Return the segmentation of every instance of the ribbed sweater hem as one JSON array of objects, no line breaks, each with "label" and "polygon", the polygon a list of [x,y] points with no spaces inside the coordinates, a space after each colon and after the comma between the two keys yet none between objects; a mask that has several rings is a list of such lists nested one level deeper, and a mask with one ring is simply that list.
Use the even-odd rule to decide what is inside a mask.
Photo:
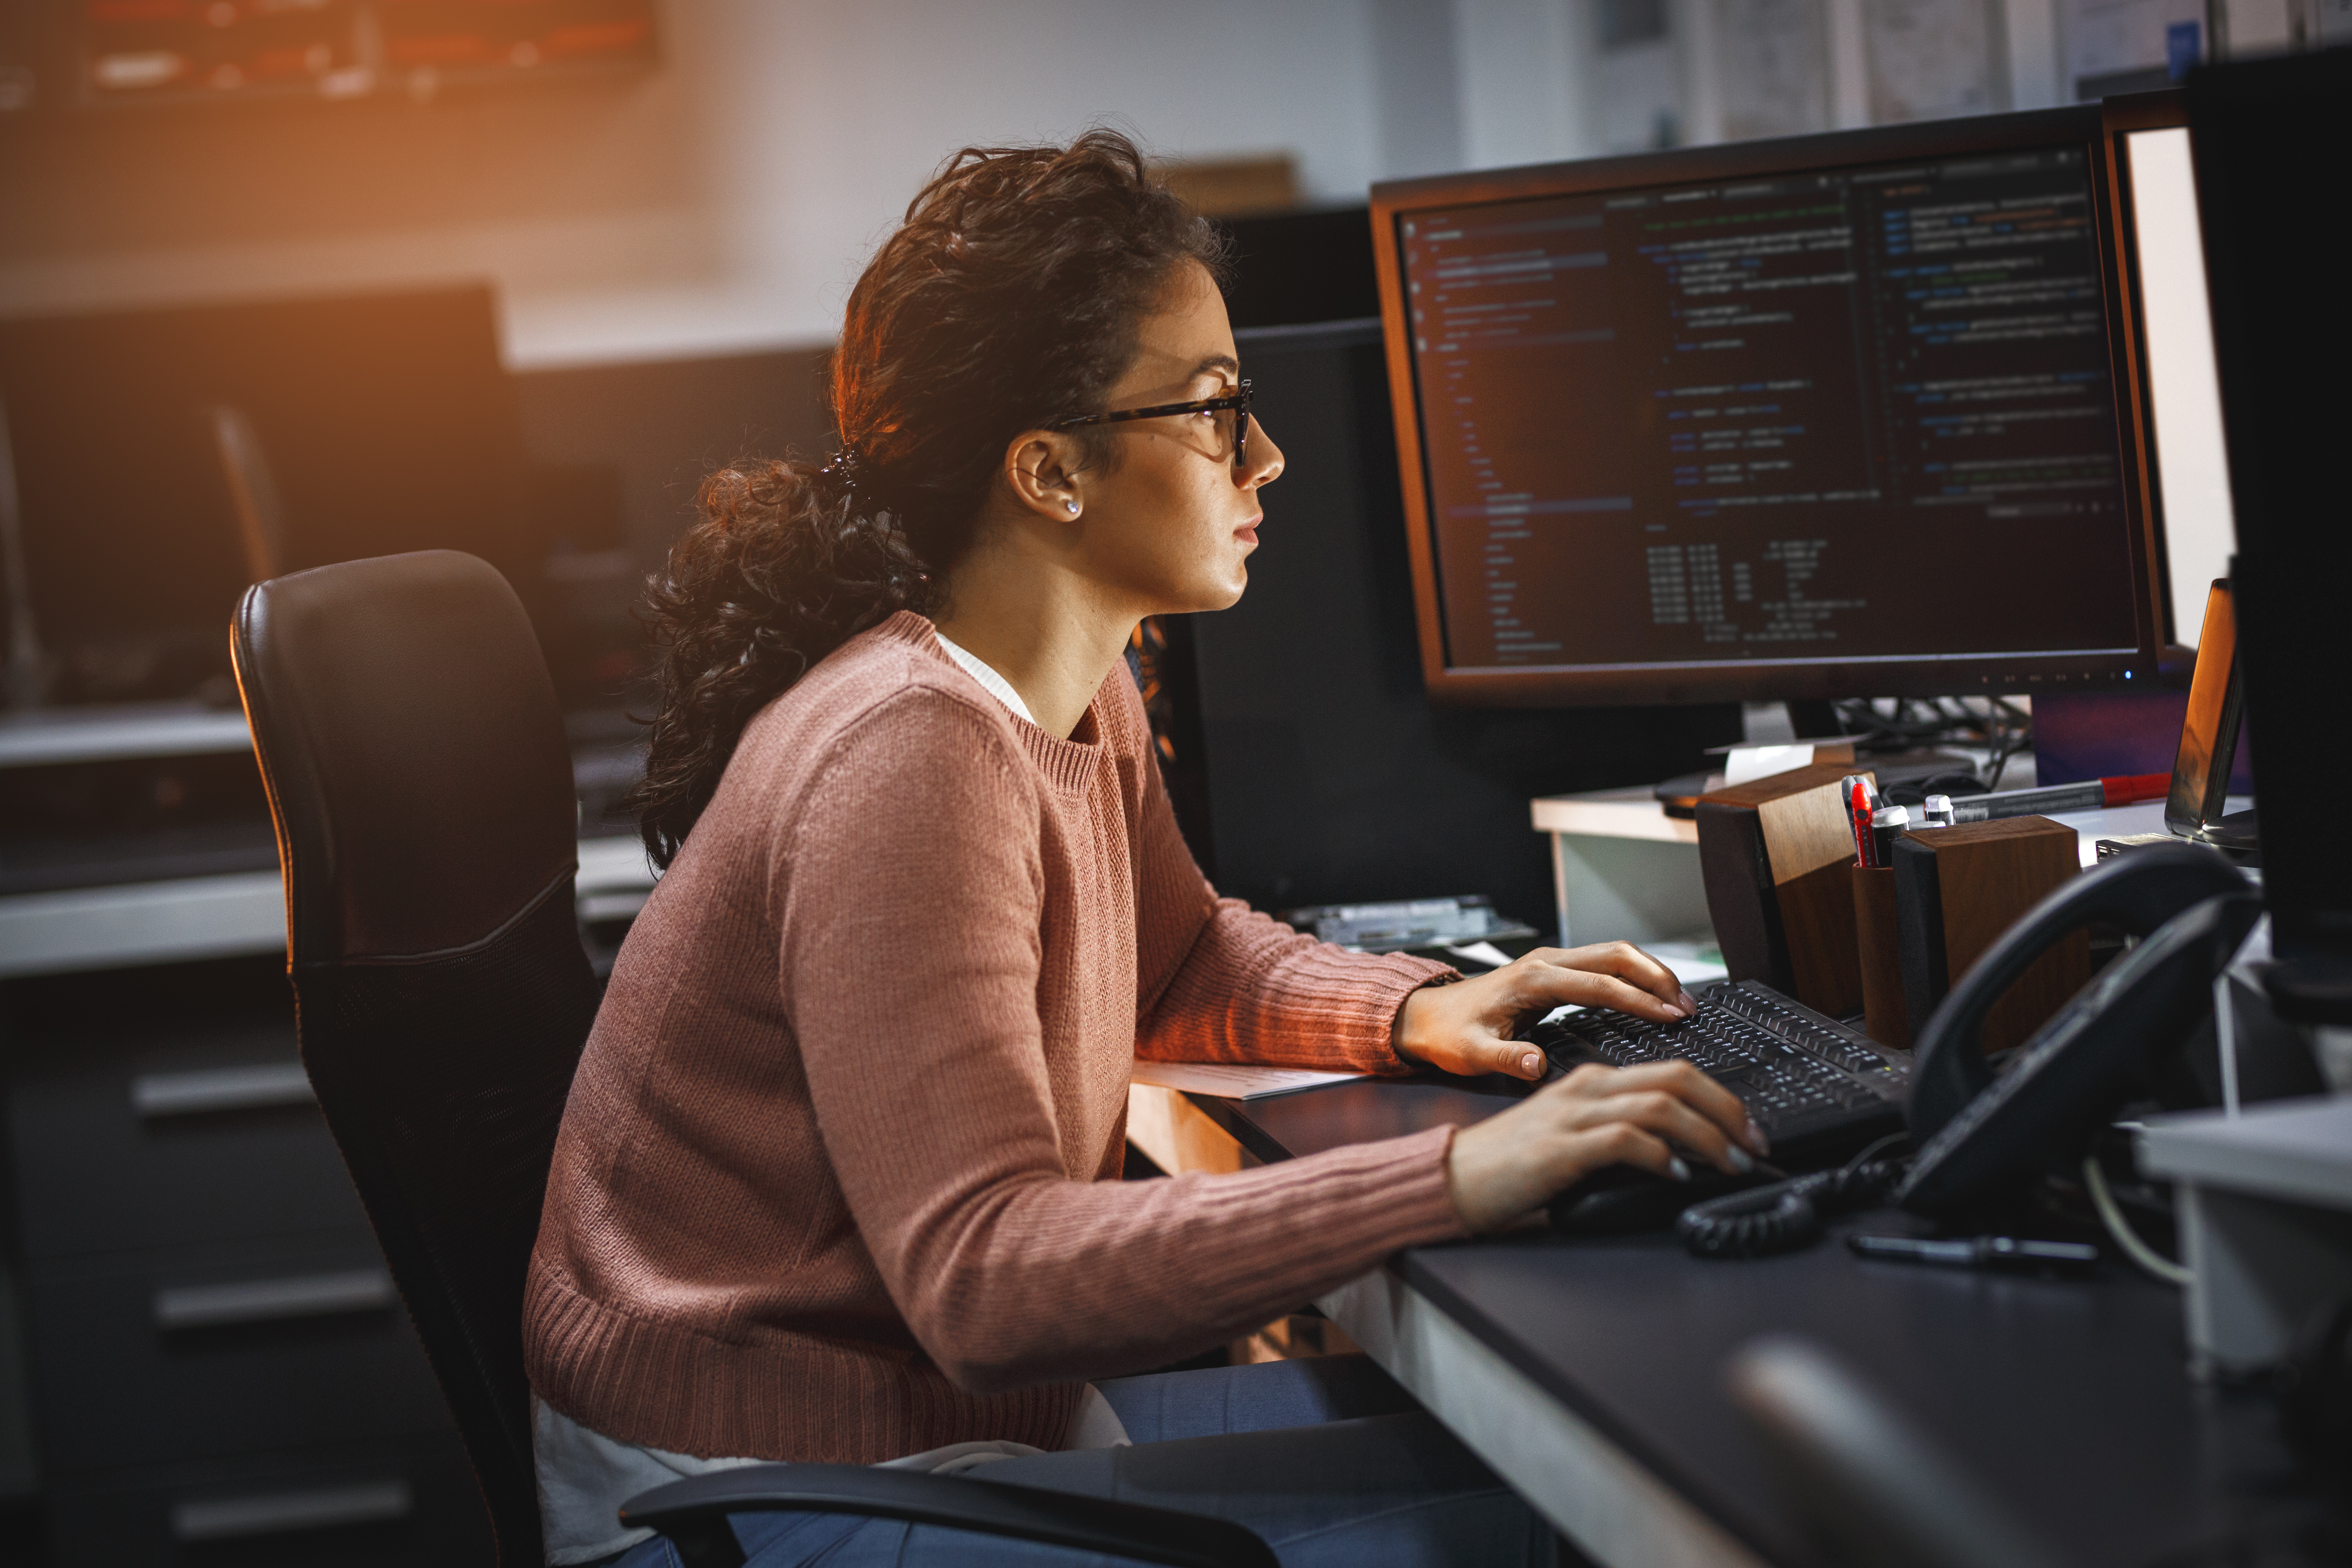
[{"label": "ribbed sweater hem", "polygon": [[[1083,1393],[1081,1381],[1049,1382],[988,1395],[967,1393],[917,1353],[764,1327],[757,1343],[723,1341],[686,1323],[632,1315],[590,1299],[543,1253],[533,1260],[525,1292],[525,1355],[535,1393],[573,1419],[610,1437],[701,1457],[871,1464],[955,1442],[1006,1438],[1053,1450],[1061,1445]],[[1406,1137],[1352,1146],[1239,1176],[1189,1176],[1200,1216],[1221,1236],[1214,1251],[1139,1291],[1163,1310],[1191,1318],[1202,1344],[1246,1331],[1354,1278],[1402,1247],[1458,1238],[1465,1233],[1445,1180],[1454,1128],[1438,1126]],[[1200,1346],[1141,1334],[1116,1317],[1068,1325],[1073,1338],[1125,1342],[1096,1375],[1139,1371]],[[1268,1213],[1265,1184],[1285,1188]],[[1134,1302],[1138,1316],[1155,1317],[1151,1302]]]},{"label": "ribbed sweater hem", "polygon": [[543,1262],[535,1259],[526,1284],[525,1321],[534,1393],[573,1419],[607,1436],[702,1458],[750,1458],[778,1461],[873,1464],[954,1442],[1003,1438],[1049,1449],[1060,1447],[1083,1393],[1083,1383],[1055,1383],[984,1397],[960,1390],[919,1358],[769,1328],[758,1344],[727,1343],[684,1324],[633,1316],[588,1299]]}]

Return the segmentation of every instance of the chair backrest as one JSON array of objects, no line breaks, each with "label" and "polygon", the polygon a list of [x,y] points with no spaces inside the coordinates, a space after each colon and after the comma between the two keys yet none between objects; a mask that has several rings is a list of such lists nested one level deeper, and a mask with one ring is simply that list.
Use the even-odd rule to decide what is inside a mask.
[{"label": "chair backrest", "polygon": [[327,566],[257,584],[245,594],[233,627],[236,668],[275,818],[288,898],[290,968],[304,1065],[469,1451],[506,1563],[542,1562],[520,1336],[522,1293],[562,1108],[598,1000],[574,915],[576,804],[570,760],[550,679],[525,612],[506,581],[484,562],[455,552],[429,552]]}]

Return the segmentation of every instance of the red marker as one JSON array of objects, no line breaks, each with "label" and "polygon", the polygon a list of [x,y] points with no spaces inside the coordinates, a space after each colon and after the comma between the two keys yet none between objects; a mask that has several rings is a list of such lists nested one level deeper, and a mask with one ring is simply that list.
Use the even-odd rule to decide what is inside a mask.
[{"label": "red marker", "polygon": [[1864,775],[1849,775],[1843,781],[1851,826],[1855,842],[1858,863],[1864,868],[1873,867],[1871,826],[1872,807],[1867,778]]}]

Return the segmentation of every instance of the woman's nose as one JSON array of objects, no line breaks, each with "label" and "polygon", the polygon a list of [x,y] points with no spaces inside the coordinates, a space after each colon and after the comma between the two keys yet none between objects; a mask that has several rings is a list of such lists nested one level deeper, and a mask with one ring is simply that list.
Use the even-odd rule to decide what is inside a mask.
[{"label": "woman's nose", "polygon": [[1253,414],[1247,447],[1249,464],[1239,481],[1243,488],[1255,488],[1271,482],[1283,472],[1284,456]]}]

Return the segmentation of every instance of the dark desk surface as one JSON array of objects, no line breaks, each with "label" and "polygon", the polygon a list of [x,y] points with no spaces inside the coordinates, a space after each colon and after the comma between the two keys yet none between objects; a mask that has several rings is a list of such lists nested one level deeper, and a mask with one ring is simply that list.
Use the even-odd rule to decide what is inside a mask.
[{"label": "dark desk surface", "polygon": [[[1775,1563],[1812,1563],[1800,1521],[1768,1481],[1751,1441],[1723,1391],[1723,1367],[1735,1349],[1760,1333],[1782,1330],[1809,1335],[1855,1369],[2068,1559],[2085,1565],[2141,1565],[2305,1507],[2278,1498],[2302,1495],[2267,1398],[2215,1391],[2189,1378],[2180,1294],[2119,1267],[2088,1279],[2050,1279],[1860,1260],[1835,1240],[1852,1228],[1897,1229],[1906,1218],[1886,1210],[1833,1226],[1831,1238],[1803,1252],[1755,1261],[1709,1262],[1689,1258],[1670,1237],[1574,1240],[1548,1232],[1412,1250],[1391,1264],[1412,1288],[1741,1540]],[[1439,1083],[1358,1081],[1255,1102],[1195,1100],[1260,1159],[1274,1160],[1491,1114],[1524,1090],[1496,1079]]]}]

